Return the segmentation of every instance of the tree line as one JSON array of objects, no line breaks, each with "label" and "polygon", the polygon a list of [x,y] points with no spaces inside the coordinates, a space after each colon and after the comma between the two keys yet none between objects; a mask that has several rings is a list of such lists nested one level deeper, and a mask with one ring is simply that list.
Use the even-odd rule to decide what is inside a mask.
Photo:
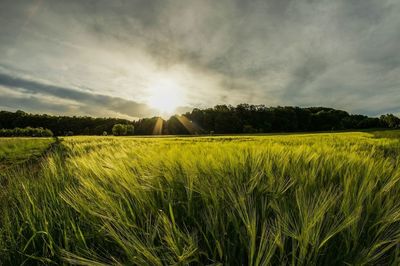
[{"label": "tree line", "polygon": [[125,125],[129,124],[133,125],[132,121],[124,119],[112,118],[95,118],[86,116],[82,117],[76,116],[56,116],[44,114],[31,114],[19,110],[15,112],[0,111],[0,128],[9,129],[31,127],[39,128],[40,127],[48,129],[52,131],[54,135],[58,136],[73,135],[103,135],[104,131],[111,135],[113,126],[116,124],[121,124]]},{"label": "tree line", "polygon": [[52,131],[48,129],[38,128],[27,127],[25,128],[20,128],[16,127],[18,128],[8,129],[0,129],[0,137],[52,137],[53,135]]},{"label": "tree line", "polygon": [[[379,118],[356,114],[350,114],[346,111],[323,107],[312,107],[304,108],[287,106],[285,107],[268,107],[264,105],[258,105],[240,104],[235,107],[228,105],[218,105],[212,108],[200,109],[196,108],[188,112],[181,116],[173,116],[167,120],[163,120],[162,134],[175,134],[179,135],[190,134],[207,134],[211,133],[222,134],[255,133],[310,131],[327,131],[360,129],[383,128],[400,128],[400,119],[392,114],[381,115]],[[139,120],[134,122],[135,128],[135,132],[141,135],[152,134],[152,130],[157,122],[160,118],[154,117]]]},{"label": "tree line", "polygon": [[308,131],[327,131],[361,129],[380,128],[400,128],[400,119],[392,114],[381,115],[379,118],[356,114],[350,114],[346,111],[323,107],[310,107],[304,108],[288,106],[284,107],[268,107],[264,105],[257,105],[241,104],[236,106],[226,105],[218,105],[211,108],[201,109],[196,108],[182,115],[175,115],[166,120],[159,117],[145,118],[134,121],[115,118],[103,118],[59,116],[31,114],[20,111],[14,112],[0,111],[0,128],[9,129],[31,127],[40,127],[50,129],[56,136],[67,135],[142,135],[165,134],[181,135],[192,134],[223,134],[256,133]]}]

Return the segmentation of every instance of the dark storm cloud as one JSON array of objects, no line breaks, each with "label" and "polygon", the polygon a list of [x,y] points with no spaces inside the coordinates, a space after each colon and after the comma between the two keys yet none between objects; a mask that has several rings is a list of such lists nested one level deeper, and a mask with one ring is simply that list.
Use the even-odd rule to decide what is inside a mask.
[{"label": "dark storm cloud", "polygon": [[[335,1],[327,0],[256,0],[252,1],[230,0],[157,0],[39,1],[35,2],[9,1],[3,0],[0,5],[0,51],[2,55],[0,63],[21,70],[31,76],[58,84],[58,79],[85,87],[94,88],[95,94],[91,97],[80,91],[64,91],[62,86],[50,90],[38,86],[34,93],[45,93],[78,101],[82,93],[87,104],[102,104],[115,111],[132,114],[130,100],[125,105],[121,92],[130,92],[133,100],[146,92],[146,81],[152,80],[152,72],[165,72],[177,65],[184,65],[193,76],[184,82],[192,100],[197,98],[202,106],[219,103],[236,104],[241,102],[262,103],[269,105],[324,105],[372,115],[388,112],[400,113],[400,54],[397,47],[400,42],[400,2],[396,0],[339,0]],[[124,77],[135,84],[113,83],[115,79]],[[100,96],[109,93],[108,88],[115,88],[111,93],[119,97]],[[143,116],[150,111],[135,112]],[[198,85],[204,80],[209,82],[205,85]],[[18,76],[22,71],[12,71]]]},{"label": "dark storm cloud", "polygon": [[[53,107],[57,110],[66,112],[68,108],[64,106],[54,107],[53,103],[44,102],[38,100],[38,94],[48,96],[53,96],[62,99],[66,99],[76,101],[77,105],[82,105],[81,109],[92,110],[94,116],[97,113],[93,111],[97,109],[103,109],[128,116],[133,117],[137,117],[148,116],[154,114],[154,111],[146,105],[116,97],[112,97],[104,95],[90,93],[74,89],[46,84],[26,79],[14,77],[6,74],[0,73],[0,85],[5,87],[22,89],[26,93],[30,95],[30,97],[24,98],[12,98],[7,99],[7,95],[3,96],[0,102],[0,105],[6,106],[11,103],[20,105],[22,109],[24,106],[35,107],[41,107],[49,109],[49,107]],[[32,100],[31,104],[28,103]]]}]

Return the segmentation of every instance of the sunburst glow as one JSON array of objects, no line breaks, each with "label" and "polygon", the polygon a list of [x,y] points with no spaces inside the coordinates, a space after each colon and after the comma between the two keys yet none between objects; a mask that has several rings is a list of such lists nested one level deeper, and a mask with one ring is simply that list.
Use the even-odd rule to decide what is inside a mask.
[{"label": "sunburst glow", "polygon": [[177,107],[183,104],[183,99],[182,90],[180,86],[175,82],[171,80],[163,80],[151,85],[149,89],[150,90],[150,94],[147,101],[150,106],[160,111],[159,115],[164,116],[173,114],[176,110]]}]

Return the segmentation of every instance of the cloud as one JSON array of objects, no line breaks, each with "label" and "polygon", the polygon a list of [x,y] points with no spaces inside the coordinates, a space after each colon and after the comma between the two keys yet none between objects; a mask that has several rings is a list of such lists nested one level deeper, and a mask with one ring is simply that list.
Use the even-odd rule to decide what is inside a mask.
[{"label": "cloud", "polygon": [[59,99],[55,99],[50,97],[46,97],[26,94],[18,91],[0,86],[0,92],[2,96],[0,99],[0,109],[6,109],[15,111],[21,109],[30,112],[36,112],[60,114],[60,113],[67,114],[72,114],[73,111],[77,111],[73,107],[70,102],[64,102]]},{"label": "cloud", "polygon": [[[400,113],[400,106],[394,102],[400,100],[400,54],[397,47],[400,42],[400,2],[391,0],[320,1],[310,0],[256,0],[252,1],[230,0],[211,0],[187,1],[181,0],[49,1],[43,0],[39,6],[34,2],[3,0],[0,4],[0,64],[14,70],[9,73],[19,76],[23,74],[48,81],[62,88],[90,88],[93,100],[86,99],[87,103],[108,105],[107,110],[119,110],[129,114],[136,113],[117,100],[102,100],[101,95],[112,95],[116,98],[136,103],[145,102],[154,80],[160,76],[169,76],[181,85],[186,96],[185,107],[205,107],[220,103],[235,104],[243,102],[272,105],[329,106],[372,115],[388,112]],[[75,93],[59,91],[59,97],[71,97]],[[152,111],[135,112],[142,115]]]},{"label": "cloud", "polygon": [[[24,106],[36,107],[35,106],[48,109],[55,106],[51,103],[44,102],[45,97],[52,96],[59,99],[74,101],[78,107],[88,111],[93,115],[103,114],[107,111],[131,117],[137,117],[150,116],[156,111],[145,104],[135,102],[116,97],[107,96],[107,95],[96,94],[78,90],[73,88],[62,87],[48,84],[32,80],[11,76],[0,72],[0,85],[6,87],[19,89],[21,93],[20,97],[13,97],[15,99],[10,102],[20,105],[22,110]],[[1,100],[0,105],[7,106],[10,100],[3,96]],[[69,109],[65,104],[54,108],[55,110],[64,111]],[[28,97],[21,97],[24,93]],[[32,100],[31,104],[28,103]]]}]

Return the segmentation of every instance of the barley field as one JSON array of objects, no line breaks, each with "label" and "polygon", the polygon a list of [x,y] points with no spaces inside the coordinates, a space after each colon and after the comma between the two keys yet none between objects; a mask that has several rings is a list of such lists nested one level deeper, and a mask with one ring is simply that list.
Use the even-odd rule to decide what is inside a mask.
[{"label": "barley field", "polygon": [[[175,137],[66,137],[59,140],[38,162],[2,169],[0,200],[0,265],[239,265],[400,265],[400,131],[300,134],[253,136]],[[24,149],[16,149],[12,154],[25,153]],[[0,150],[5,141],[0,139]]]},{"label": "barley field", "polygon": [[4,167],[11,166],[25,161],[41,155],[49,146],[54,141],[49,138],[35,138],[37,139],[29,138],[0,138],[0,169]]}]

